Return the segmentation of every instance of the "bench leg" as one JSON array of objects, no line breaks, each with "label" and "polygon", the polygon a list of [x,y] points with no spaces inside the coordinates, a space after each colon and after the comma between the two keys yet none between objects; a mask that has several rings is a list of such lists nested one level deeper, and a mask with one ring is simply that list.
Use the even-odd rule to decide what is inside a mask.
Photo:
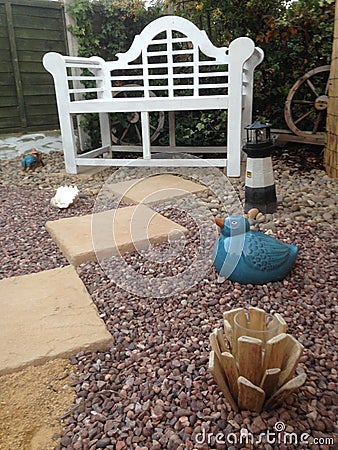
[{"label": "bench leg", "polygon": [[239,115],[235,117],[235,116],[229,107],[228,118],[227,146],[227,177],[240,177],[241,147],[242,135],[241,126],[242,123],[241,118],[241,111],[239,111]]},{"label": "bench leg", "polygon": [[112,157],[111,142],[111,133],[110,124],[109,113],[99,113],[100,128],[101,136],[102,147],[108,146],[110,147],[109,156],[110,157]]},{"label": "bench leg", "polygon": [[76,127],[78,131],[79,145],[79,149],[81,153],[84,149],[85,149],[89,138],[88,134],[84,131],[82,124],[83,116],[81,115],[76,115]]},{"label": "bench leg", "polygon": [[173,111],[169,111],[168,115],[169,119],[169,145],[171,149],[176,147],[176,143],[175,118],[175,112]]},{"label": "bench leg", "polygon": [[147,112],[141,112],[142,135],[143,158],[144,159],[151,159],[150,140],[149,119],[149,113]]},{"label": "bench leg", "polygon": [[73,174],[77,174],[77,168],[75,159],[77,152],[73,121],[71,114],[62,112],[64,113],[59,114],[60,126],[62,138],[63,147],[65,164],[65,169],[67,173]]}]

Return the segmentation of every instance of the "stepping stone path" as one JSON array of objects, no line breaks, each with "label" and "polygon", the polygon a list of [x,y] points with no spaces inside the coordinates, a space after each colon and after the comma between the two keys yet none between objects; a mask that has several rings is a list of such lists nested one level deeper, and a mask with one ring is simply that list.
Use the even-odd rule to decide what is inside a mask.
[{"label": "stepping stone path", "polygon": [[135,205],[90,215],[62,219],[46,223],[46,228],[69,262],[76,266],[86,262],[96,260],[96,253],[100,259],[107,258],[122,253],[145,249],[151,244],[168,241],[168,236],[189,232],[183,227],[157,213],[144,205]]},{"label": "stepping stone path", "polygon": [[100,316],[85,287],[72,266],[68,266],[32,274],[4,279],[0,281],[0,290],[1,294],[0,307],[1,311],[0,320],[1,337],[0,344],[0,375],[14,371],[31,364],[41,364],[50,359],[70,356],[82,350],[106,349],[113,340]]},{"label": "stepping stone path", "polygon": [[130,203],[142,203],[147,204],[161,201],[165,201],[185,195],[189,194],[198,193],[206,190],[206,187],[195,182],[185,179],[181,177],[169,174],[163,174],[141,179],[136,179],[118,183],[109,186],[109,192],[118,196],[123,202]]},{"label": "stepping stone path", "polygon": [[28,365],[42,364],[49,359],[72,356],[80,351],[105,349],[111,344],[112,339],[91,298],[73,266],[96,259],[92,238],[94,236],[95,249],[100,258],[131,251],[145,249],[151,244],[163,242],[187,232],[185,228],[154,211],[146,205],[154,202],[163,201],[184,195],[204,191],[206,187],[174,175],[166,174],[142,179],[117,183],[109,186],[109,192],[120,197],[125,202],[137,204],[91,215],[80,216],[47,222],[46,228],[68,260],[73,265],[28,275],[19,276],[0,280],[0,328],[3,336],[0,342],[0,375],[18,370]]}]

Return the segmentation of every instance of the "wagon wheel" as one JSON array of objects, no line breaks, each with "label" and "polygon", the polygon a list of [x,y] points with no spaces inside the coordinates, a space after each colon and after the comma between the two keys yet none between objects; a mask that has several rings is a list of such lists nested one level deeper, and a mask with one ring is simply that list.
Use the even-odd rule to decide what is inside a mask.
[{"label": "wagon wheel", "polygon": [[311,134],[319,134],[325,131],[327,107],[328,101],[328,94],[330,67],[328,64],[314,69],[308,72],[304,75],[294,84],[289,93],[285,103],[284,113],[286,122],[291,131],[296,135],[305,137]]},{"label": "wagon wheel", "polygon": [[[112,136],[112,141],[116,144],[129,145],[142,144],[141,116],[140,112],[119,113],[112,114],[111,124]],[[159,135],[163,128],[165,116],[163,110],[158,112],[151,112],[149,115],[150,141],[153,142]],[[132,91],[121,91],[113,94],[114,97],[125,98],[135,97],[137,93]],[[125,85],[125,87],[136,87],[139,85],[133,84]],[[156,94],[149,90],[149,95],[156,98]],[[138,99],[142,102],[142,96]],[[140,91],[142,88],[140,85]]]}]

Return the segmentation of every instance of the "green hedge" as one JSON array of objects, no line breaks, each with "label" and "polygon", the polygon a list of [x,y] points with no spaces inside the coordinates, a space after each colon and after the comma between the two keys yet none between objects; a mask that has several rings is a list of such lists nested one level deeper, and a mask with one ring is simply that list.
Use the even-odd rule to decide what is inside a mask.
[{"label": "green hedge", "polygon": [[[199,28],[204,28],[215,45],[228,45],[231,40],[239,36],[249,36],[265,51],[265,60],[255,71],[254,111],[256,115],[271,122],[275,128],[287,128],[284,119],[284,103],[290,89],[300,77],[313,68],[330,63],[333,38],[334,14],[335,1],[301,0],[294,2],[286,2],[279,0],[225,0],[221,2],[214,0],[174,2],[159,0],[154,7],[145,8],[143,0],[75,0],[69,4],[68,11],[75,19],[76,25],[70,30],[78,39],[80,47],[79,56],[100,55],[106,60],[113,59],[116,53],[126,51],[130,46],[134,37],[150,22],[163,14],[164,5],[171,6],[171,13],[186,17],[194,22]],[[202,142],[206,145],[224,144],[225,135],[224,122],[224,111],[215,114],[194,112],[179,115],[177,141],[179,145],[196,145]],[[86,116],[85,124],[90,133],[94,146],[98,139],[97,133],[98,125],[97,118]],[[166,144],[166,132],[159,137],[159,143]]]}]

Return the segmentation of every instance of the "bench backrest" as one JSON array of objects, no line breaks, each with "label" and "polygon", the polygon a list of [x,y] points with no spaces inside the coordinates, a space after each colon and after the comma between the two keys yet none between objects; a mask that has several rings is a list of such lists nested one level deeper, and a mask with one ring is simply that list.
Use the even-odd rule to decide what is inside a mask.
[{"label": "bench backrest", "polygon": [[228,48],[224,47],[218,48],[212,44],[204,31],[200,30],[191,22],[178,16],[164,16],[152,22],[135,38],[131,47],[126,53],[116,54],[117,60],[106,62],[101,57],[82,58],[52,54],[45,55],[44,65],[53,75],[64,96],[66,90],[68,101],[80,100],[85,97],[106,99],[118,96],[149,98],[155,95],[168,98],[212,96],[227,96],[235,84],[237,93],[242,90],[251,82],[252,72],[258,61],[262,56],[249,38],[243,37],[234,40]]}]

